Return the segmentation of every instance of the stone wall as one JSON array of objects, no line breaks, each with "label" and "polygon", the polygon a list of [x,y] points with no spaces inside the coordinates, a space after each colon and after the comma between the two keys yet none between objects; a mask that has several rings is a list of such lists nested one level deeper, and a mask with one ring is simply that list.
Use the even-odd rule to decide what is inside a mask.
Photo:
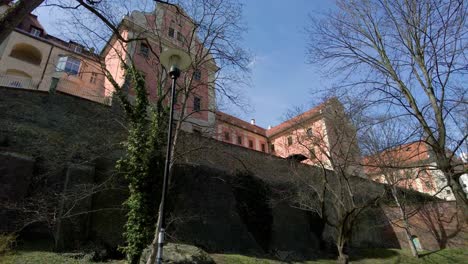
[{"label": "stone wall", "polygon": [[[119,143],[125,139],[124,119],[118,107],[108,107],[71,96],[15,89],[0,88],[0,172],[7,172],[0,176],[0,197],[7,196],[16,199],[26,196],[35,196],[35,191],[54,190],[81,190],[88,182],[93,182],[92,195],[83,200],[71,210],[69,200],[57,199],[57,208],[64,207],[63,211],[79,213],[79,209],[91,212],[85,216],[81,215],[73,221],[62,224],[64,232],[74,231],[73,241],[56,241],[67,247],[80,246],[80,241],[89,240],[111,247],[122,243],[121,233],[125,219],[125,211],[121,205],[126,196],[125,182],[114,172],[115,162],[123,153]],[[296,177],[307,177],[312,184],[320,188],[322,171],[317,168],[200,136],[181,133],[176,151],[176,167],[170,193],[172,223],[169,230],[173,239],[197,245],[214,252],[224,251],[249,253],[271,251],[294,252],[300,255],[306,255],[323,248],[322,238],[330,237],[330,232],[318,215],[296,209],[285,203],[272,203],[269,209],[271,231],[270,240],[266,248],[264,242],[258,241],[258,235],[249,231],[249,220],[239,209],[239,205],[245,202],[236,195],[235,189],[239,179],[233,182],[233,177],[241,177],[239,172],[247,172],[273,189],[291,184]],[[405,245],[397,242],[398,235],[389,224],[387,215],[379,207],[364,213],[357,225],[352,245],[359,246],[399,247]],[[380,193],[383,189],[382,185],[356,178],[353,188],[358,188],[363,195]],[[11,189],[19,190],[14,198]],[[76,173],[76,168],[84,168],[81,173]],[[12,152],[16,160],[11,162]],[[18,176],[15,168],[20,168]],[[19,179],[13,181],[13,175]]]}]

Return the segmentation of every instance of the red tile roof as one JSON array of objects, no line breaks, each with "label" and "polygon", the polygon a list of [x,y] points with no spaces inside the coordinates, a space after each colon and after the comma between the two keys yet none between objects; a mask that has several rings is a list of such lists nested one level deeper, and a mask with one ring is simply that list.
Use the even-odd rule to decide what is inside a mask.
[{"label": "red tile roof", "polygon": [[216,113],[216,118],[221,121],[238,127],[257,134],[264,136],[266,136],[266,130],[263,128],[256,125],[253,125],[248,122],[244,121],[240,119],[225,113],[218,111]]},{"label": "red tile roof", "polygon": [[428,161],[430,157],[428,147],[425,142],[421,141],[417,141],[386,150],[374,155],[364,157],[362,161],[366,174],[373,174],[380,173],[380,168],[377,166],[409,166],[413,164],[423,163]]},{"label": "red tile roof", "polygon": [[327,101],[315,107],[288,120],[266,131],[267,138],[268,137],[270,137],[289,129],[299,124],[320,114],[320,110],[324,109],[324,108],[328,101]]}]

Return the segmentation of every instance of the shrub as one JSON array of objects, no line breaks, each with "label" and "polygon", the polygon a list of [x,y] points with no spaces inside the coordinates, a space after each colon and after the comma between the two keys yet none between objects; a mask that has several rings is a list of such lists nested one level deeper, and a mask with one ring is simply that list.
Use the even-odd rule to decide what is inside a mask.
[{"label": "shrub", "polygon": [[13,234],[0,234],[0,254],[4,254],[12,250],[14,247],[16,240],[16,238],[17,236]]}]

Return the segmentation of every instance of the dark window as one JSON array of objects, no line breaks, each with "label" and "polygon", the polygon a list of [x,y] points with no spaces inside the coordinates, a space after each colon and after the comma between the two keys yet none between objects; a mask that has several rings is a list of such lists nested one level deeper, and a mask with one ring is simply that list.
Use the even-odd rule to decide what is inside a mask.
[{"label": "dark window", "polygon": [[446,190],[446,194],[451,194],[451,191],[450,190]]},{"label": "dark window", "polygon": [[94,83],[96,83],[98,74],[94,72],[92,72],[91,75],[90,79],[90,83],[96,84]]},{"label": "dark window", "polygon": [[265,152],[265,144],[262,143],[261,146],[261,151],[264,152]]},{"label": "dark window", "polygon": [[242,136],[238,136],[237,139],[237,144],[242,145]]},{"label": "dark window", "polygon": [[149,46],[147,44],[143,43],[141,43],[140,46],[140,54],[145,57],[147,58],[149,54]]},{"label": "dark window", "polygon": [[170,27],[168,31],[168,36],[172,38],[174,38],[175,34],[174,28],[172,28]]},{"label": "dark window", "polygon": [[310,150],[310,158],[316,158],[315,149],[312,147]]},{"label": "dark window", "polygon": [[253,141],[251,140],[249,140],[249,148],[253,148]]},{"label": "dark window", "polygon": [[271,144],[270,147],[271,152],[275,152],[275,145],[273,144]]},{"label": "dark window", "polygon": [[193,75],[195,80],[201,80],[201,71],[200,70],[196,70],[194,73],[194,75]]},{"label": "dark window", "polygon": [[197,97],[194,97],[193,107],[194,111],[198,111],[197,112],[201,110],[201,98]]},{"label": "dark window", "polygon": [[177,32],[177,39],[178,41],[183,42],[183,37],[181,33],[179,32]]},{"label": "dark window", "polygon": [[307,136],[309,137],[312,137],[313,135],[313,133],[312,128],[308,128],[306,134],[307,132]]},{"label": "dark window", "polygon": [[200,128],[193,128],[193,134],[201,136],[202,134],[202,132]]},{"label": "dark window", "polygon": [[230,133],[228,132],[224,132],[224,137],[226,141],[230,141]]},{"label": "dark window", "polygon": [[293,141],[292,137],[290,135],[287,139],[288,146],[292,145]]}]

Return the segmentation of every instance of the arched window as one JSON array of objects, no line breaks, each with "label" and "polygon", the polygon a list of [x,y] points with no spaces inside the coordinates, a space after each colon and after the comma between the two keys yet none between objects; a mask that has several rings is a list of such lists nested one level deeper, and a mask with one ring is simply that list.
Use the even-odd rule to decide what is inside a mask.
[{"label": "arched window", "polygon": [[23,43],[19,43],[14,46],[10,54],[11,57],[36,65],[40,65],[42,60],[42,55],[39,49],[29,44]]}]

